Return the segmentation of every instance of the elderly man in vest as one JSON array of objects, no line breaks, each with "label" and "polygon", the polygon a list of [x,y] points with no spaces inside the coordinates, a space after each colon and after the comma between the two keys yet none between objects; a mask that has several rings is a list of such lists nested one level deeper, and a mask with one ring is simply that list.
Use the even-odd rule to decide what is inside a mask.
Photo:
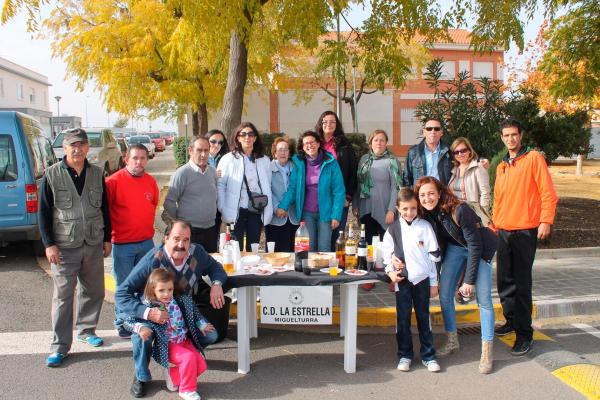
[{"label": "elderly man in vest", "polygon": [[64,134],[63,147],[65,154],[63,160],[48,169],[42,183],[39,216],[39,224],[42,241],[46,249],[46,256],[51,265],[54,288],[52,307],[52,317],[53,339],[50,354],[47,359],[47,366],[52,367],[60,366],[67,355],[72,343],[73,321],[73,303],[77,282],[80,286],[77,302],[77,316],[76,320],[77,340],[95,347],[101,346],[104,342],[95,333],[104,297],[104,272],[103,257],[109,256],[111,251],[111,228],[103,172],[99,167],[91,165],[86,158],[89,149],[88,138],[84,129],[70,129]]}]

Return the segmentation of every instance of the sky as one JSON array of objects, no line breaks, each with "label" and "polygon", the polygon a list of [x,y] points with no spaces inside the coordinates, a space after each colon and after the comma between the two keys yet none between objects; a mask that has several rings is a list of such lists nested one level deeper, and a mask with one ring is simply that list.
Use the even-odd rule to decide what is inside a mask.
[{"label": "sky", "polygon": [[[116,112],[108,113],[99,93],[94,90],[93,84],[89,83],[83,92],[77,92],[74,78],[66,78],[66,68],[64,62],[58,58],[52,58],[51,47],[51,41],[33,38],[26,30],[26,14],[21,12],[17,17],[4,25],[0,25],[0,56],[29,69],[47,76],[52,85],[49,89],[50,109],[53,114],[57,114],[57,103],[55,97],[60,95],[60,115],[73,115],[81,117],[83,126],[112,126],[119,116]],[[173,131],[177,129],[174,121],[167,122],[163,119],[151,121],[143,119],[135,121],[130,121],[128,126],[140,130],[152,129]],[[348,16],[349,22],[356,28],[369,14],[371,10],[355,7]],[[534,20],[526,26],[526,42],[535,38],[543,17],[538,13]],[[505,60],[512,58],[518,59],[518,50],[512,45],[505,55]],[[343,23],[342,29],[348,26]]]}]

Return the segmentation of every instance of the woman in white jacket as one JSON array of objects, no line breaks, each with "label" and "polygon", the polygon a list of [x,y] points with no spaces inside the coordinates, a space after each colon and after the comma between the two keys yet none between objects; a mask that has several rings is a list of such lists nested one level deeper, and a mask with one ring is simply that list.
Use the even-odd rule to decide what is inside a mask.
[{"label": "woman in white jacket", "polygon": [[[262,226],[270,223],[273,213],[271,191],[271,171],[270,160],[265,156],[262,142],[255,126],[249,122],[242,122],[233,132],[230,140],[232,151],[221,158],[218,169],[222,172],[217,182],[218,198],[218,208],[222,215],[222,221],[228,224],[234,222],[234,233],[241,244],[246,237],[246,251],[251,251],[251,243],[259,243]],[[266,207],[259,212],[252,211],[250,196],[249,192],[266,195],[268,201]]]}]

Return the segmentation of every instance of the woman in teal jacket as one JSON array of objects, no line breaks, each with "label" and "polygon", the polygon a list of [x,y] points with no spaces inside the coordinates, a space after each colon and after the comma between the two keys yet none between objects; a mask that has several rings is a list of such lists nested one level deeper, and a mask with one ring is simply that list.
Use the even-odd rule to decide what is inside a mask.
[{"label": "woman in teal jacket", "polygon": [[304,221],[309,233],[310,251],[331,251],[331,232],[338,227],[341,219],[345,201],[345,188],[342,174],[339,165],[331,153],[324,151],[322,140],[315,131],[307,131],[302,134],[298,143],[297,154],[293,158],[294,167],[291,174],[288,189],[275,212],[278,217],[285,217],[290,206],[295,205],[296,214],[299,219]]}]

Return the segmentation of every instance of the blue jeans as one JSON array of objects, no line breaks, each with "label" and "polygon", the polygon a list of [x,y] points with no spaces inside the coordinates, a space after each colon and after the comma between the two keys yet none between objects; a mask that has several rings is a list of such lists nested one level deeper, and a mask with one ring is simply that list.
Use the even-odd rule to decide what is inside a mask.
[{"label": "blue jeans", "polygon": [[[152,346],[154,335],[149,340],[145,341],[136,333],[133,333],[131,337],[132,346],[135,371],[135,375],[138,380],[144,382],[149,382],[152,378],[149,368],[149,364],[152,353]],[[217,341],[218,337],[218,332],[215,330],[211,332],[208,332],[200,338],[200,344],[205,347]]]},{"label": "blue jeans", "polygon": [[[456,321],[456,315],[454,299],[456,286],[462,272],[466,268],[466,264],[468,257],[468,249],[448,243],[441,269],[439,297],[446,331],[452,333],[457,332]],[[492,279],[491,274],[491,265],[483,260],[480,260],[475,287],[476,297],[480,312],[481,338],[485,341],[489,341],[493,340],[495,319],[492,301],[491,292]]]},{"label": "blue jeans", "polygon": [[[150,239],[143,241],[134,243],[122,244],[113,244],[112,252],[113,266],[112,273],[115,280],[116,287],[120,286],[126,279],[134,267],[141,259],[144,255],[154,247],[154,242]],[[114,322],[115,327],[118,329],[123,323],[122,319],[116,318]],[[115,315],[118,315],[119,311],[118,304],[115,304]]]},{"label": "blue jeans", "polygon": [[413,306],[415,311],[420,342],[420,356],[423,361],[429,361],[435,359],[435,350],[433,346],[433,336],[430,325],[429,311],[430,297],[430,290],[429,279],[425,279],[416,285],[407,280],[402,281],[398,285],[398,291],[395,292],[397,317],[396,338],[398,346],[398,356],[401,358],[413,359],[414,355],[412,340],[411,325],[411,317]]},{"label": "blue jeans", "polygon": [[319,212],[311,212],[303,211],[303,218],[309,234],[309,251],[314,252],[327,252],[331,251],[330,244],[331,236],[332,232],[331,227],[331,222],[324,222],[320,220]]}]

